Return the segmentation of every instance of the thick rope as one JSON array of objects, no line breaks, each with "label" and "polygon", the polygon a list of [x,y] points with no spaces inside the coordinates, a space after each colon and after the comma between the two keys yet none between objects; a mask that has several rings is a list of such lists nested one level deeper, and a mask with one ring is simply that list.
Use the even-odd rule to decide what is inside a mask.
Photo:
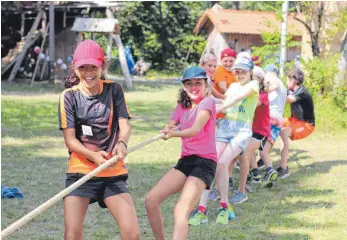
[{"label": "thick rope", "polygon": [[[86,182],[94,176],[103,170],[107,168],[113,164],[120,158],[116,155],[98,167],[88,174],[83,177],[79,180],[50,199],[17,221],[12,224],[1,232],[1,240],[7,237],[15,231],[23,226],[31,220],[48,209],[62,199],[67,195],[73,191]],[[128,149],[128,154],[139,149],[159,139],[162,139],[166,134],[162,133],[137,145]]]}]

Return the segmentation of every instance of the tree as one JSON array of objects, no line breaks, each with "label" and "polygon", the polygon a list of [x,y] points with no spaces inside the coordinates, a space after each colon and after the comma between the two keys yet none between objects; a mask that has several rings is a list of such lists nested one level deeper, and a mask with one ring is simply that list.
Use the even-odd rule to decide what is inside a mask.
[{"label": "tree", "polygon": [[347,63],[347,4],[343,5],[338,5],[339,9],[339,11],[335,12],[334,17],[335,19],[331,27],[328,32],[328,33],[331,38],[330,40],[331,40],[335,37],[337,33],[342,32],[344,32],[344,40],[343,40],[341,45],[340,50],[342,57]]},{"label": "tree", "polygon": [[120,22],[122,38],[125,44],[132,47],[136,56],[141,56],[152,63],[153,67],[158,70],[168,70],[176,72],[182,70],[185,65],[185,57],[193,41],[196,41],[190,52],[190,56],[189,60],[192,62],[198,62],[200,55],[204,48],[205,42],[204,37],[193,34],[193,28],[204,10],[208,7],[208,2],[126,2],[116,17]]},{"label": "tree", "polygon": [[276,12],[281,11],[283,1],[265,1],[267,2],[261,1],[247,1],[242,3],[244,3],[242,9],[246,10],[259,11],[267,11]]},{"label": "tree", "polygon": [[347,111],[347,4],[338,6],[339,11],[335,12],[334,16],[335,18],[334,23],[333,21],[332,26],[329,30],[328,33],[331,38],[330,41],[335,37],[338,32],[343,32],[344,36],[340,49],[341,56],[338,62],[338,66],[339,72],[336,74],[334,86],[334,99],[337,104],[342,107],[343,110]]},{"label": "tree", "polygon": [[296,12],[293,19],[295,19],[303,24],[310,35],[311,41],[311,45],[313,56],[319,56],[320,54],[319,43],[319,39],[321,31],[322,25],[322,20],[325,8],[326,3],[324,1],[316,2],[306,2],[296,1],[295,4]]},{"label": "tree", "polygon": [[[259,56],[262,61],[262,65],[264,66],[268,64],[279,64],[280,49],[281,43],[281,34],[277,27],[272,23],[271,22],[267,22],[268,27],[272,29],[274,29],[275,30],[271,32],[263,31],[261,34],[262,39],[264,44],[260,47],[253,46],[254,53],[252,53],[256,56]],[[288,31],[287,36],[286,43],[286,47],[289,48],[297,46],[299,43],[294,40],[292,35]]]},{"label": "tree", "polygon": [[216,3],[220,4],[223,8],[228,9],[228,8],[231,9],[239,10],[240,8],[240,1],[224,1],[220,3],[220,1],[213,1],[212,4],[212,6]]}]

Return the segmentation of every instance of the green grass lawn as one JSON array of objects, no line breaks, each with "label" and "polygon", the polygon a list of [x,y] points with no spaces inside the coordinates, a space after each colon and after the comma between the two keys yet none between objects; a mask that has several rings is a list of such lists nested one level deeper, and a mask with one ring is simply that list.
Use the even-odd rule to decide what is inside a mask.
[{"label": "green grass lawn", "polygon": [[[292,142],[290,169],[292,176],[278,183],[272,190],[259,188],[249,195],[249,200],[243,204],[234,206],[238,218],[225,227],[214,223],[217,212],[218,202],[209,202],[209,223],[199,227],[190,228],[189,239],[265,239],[318,239],[347,239],[347,173],[347,132],[342,130],[331,133],[321,131],[318,123],[316,132],[307,139]],[[1,184],[11,187],[19,187],[24,194],[24,199],[1,199],[1,224],[2,230],[53,196],[64,188],[68,153],[63,141],[62,133],[58,129],[57,106],[61,89],[58,85],[48,91],[46,86],[31,87],[2,84],[1,159]],[[180,139],[172,139],[168,141],[160,140],[129,155],[128,160],[130,189],[135,202],[141,231],[141,239],[154,239],[148,222],[144,205],[145,195],[164,173],[174,165],[180,155]],[[170,117],[176,101],[178,86],[162,86],[152,87],[138,86],[136,91],[126,92],[126,99],[133,117],[132,122],[132,137],[129,145],[133,146],[157,134]],[[61,201],[13,234],[9,239],[63,239],[63,202]],[[85,222],[84,239],[120,239],[118,229],[111,215],[104,209],[99,208],[96,203],[89,208]],[[173,223],[173,208],[178,196],[172,196],[162,206],[167,238],[170,239]],[[272,156],[277,166],[279,159],[279,143],[277,143]]]}]

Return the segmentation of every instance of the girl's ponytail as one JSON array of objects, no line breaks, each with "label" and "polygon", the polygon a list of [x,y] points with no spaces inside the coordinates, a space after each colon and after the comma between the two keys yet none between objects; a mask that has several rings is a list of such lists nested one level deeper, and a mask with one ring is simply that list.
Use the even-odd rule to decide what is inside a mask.
[{"label": "girl's ponytail", "polygon": [[79,84],[80,80],[76,74],[75,71],[72,71],[72,73],[64,79],[64,84],[65,88],[70,88],[78,84]]}]

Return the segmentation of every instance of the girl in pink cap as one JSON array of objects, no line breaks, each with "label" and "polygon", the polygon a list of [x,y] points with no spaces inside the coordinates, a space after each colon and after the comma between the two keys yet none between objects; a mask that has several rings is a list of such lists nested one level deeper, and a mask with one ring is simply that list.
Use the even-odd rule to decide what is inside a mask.
[{"label": "girl in pink cap", "polygon": [[69,151],[69,158],[67,172],[66,187],[68,187],[109,159],[111,155],[119,155],[120,159],[112,166],[104,170],[73,191],[64,198],[65,239],[83,239],[83,223],[89,204],[96,202],[103,208],[107,208],[117,222],[122,239],[140,239],[139,228],[134,204],[127,185],[128,171],[123,159],[127,156],[127,146],[131,132],[129,122],[130,114],[126,105],[123,91],[120,85],[114,82],[101,80],[104,66],[104,54],[102,48],[95,42],[91,40],[85,40],[77,46],[73,56],[73,74],[67,78],[65,84],[68,88],[60,95],[59,110],[59,127],[63,132],[65,143]]}]

